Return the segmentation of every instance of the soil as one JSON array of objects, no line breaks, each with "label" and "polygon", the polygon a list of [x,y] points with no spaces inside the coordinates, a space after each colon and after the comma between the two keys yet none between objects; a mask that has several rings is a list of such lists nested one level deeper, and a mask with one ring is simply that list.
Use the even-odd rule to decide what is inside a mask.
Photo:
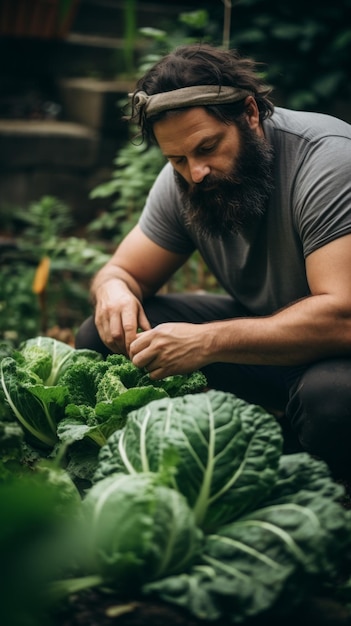
[{"label": "soil", "polygon": [[[69,604],[56,616],[57,626],[215,626],[228,626],[228,621],[222,621],[209,622],[202,620],[198,620],[176,607],[160,603],[146,602],[132,602],[124,604],[112,596],[94,590],[77,596],[72,597]],[[330,598],[314,597],[304,602],[297,610],[288,615],[274,615],[270,613],[245,622],[245,626],[346,626],[351,624],[350,612],[338,602]]]}]

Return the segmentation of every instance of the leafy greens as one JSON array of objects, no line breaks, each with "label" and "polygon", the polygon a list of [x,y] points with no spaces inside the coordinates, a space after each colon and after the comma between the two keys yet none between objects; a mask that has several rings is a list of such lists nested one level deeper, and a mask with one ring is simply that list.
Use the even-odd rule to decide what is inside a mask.
[{"label": "leafy greens", "polygon": [[184,494],[194,511],[197,524],[207,530],[245,512],[252,504],[262,499],[268,494],[274,483],[282,447],[282,440],[280,428],[275,418],[260,407],[248,404],[230,394],[210,391],[204,394],[190,395],[174,398],[171,403],[168,398],[147,405],[129,415],[125,428],[114,433],[100,452],[98,469],[95,476],[96,480],[117,471],[132,473],[143,471],[164,472],[171,468],[169,480],[171,486]]},{"label": "leafy greens", "polygon": [[[125,427],[114,433],[100,451],[94,486],[83,504],[90,532],[85,532],[85,536],[99,538],[90,542],[85,552],[95,554],[95,566],[86,569],[87,583],[98,572],[101,587],[105,585],[122,594],[128,592],[121,581],[131,580],[131,562],[133,566],[133,595],[155,596],[184,608],[200,619],[213,621],[221,618],[234,625],[268,610],[286,614],[310,592],[325,584],[335,584],[345,555],[351,546],[350,514],[339,502],[344,490],[332,480],[326,464],[303,453],[282,455],[282,436],[275,418],[259,407],[245,403],[231,394],[212,390],[205,393],[157,400],[129,414]],[[128,563],[124,562],[119,548],[128,541],[123,520],[130,525],[131,537],[135,540],[135,530],[143,516],[140,511],[135,520],[131,508],[131,494],[127,495],[120,486],[126,480],[137,501],[143,498],[146,488],[141,488],[140,480],[149,481],[151,476],[171,493],[183,496],[187,504],[190,525],[195,524],[204,536],[190,559],[173,574],[151,567],[149,574],[145,574],[145,550],[151,535],[139,531],[139,539],[129,547]],[[155,554],[166,549],[160,535],[153,533],[151,540]],[[169,525],[164,523],[164,535],[170,535]],[[110,496],[111,489],[114,494],[114,506]]]}]

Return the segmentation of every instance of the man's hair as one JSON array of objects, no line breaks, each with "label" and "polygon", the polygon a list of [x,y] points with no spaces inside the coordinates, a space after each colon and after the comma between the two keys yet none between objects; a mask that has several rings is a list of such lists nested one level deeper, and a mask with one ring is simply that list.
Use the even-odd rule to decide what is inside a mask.
[{"label": "man's hair", "polygon": [[[268,96],[272,89],[264,83],[257,69],[258,63],[249,58],[241,57],[236,50],[226,50],[218,49],[208,44],[200,43],[180,46],[160,60],[138,80],[134,95],[139,91],[143,91],[149,96],[182,88],[202,85],[229,86],[239,88],[250,92],[256,100],[259,111],[260,121],[272,115],[274,107]],[[241,101],[229,104],[204,105],[209,113],[226,123],[233,123],[245,112],[245,99]],[[153,131],[153,125],[168,114],[171,108],[148,118],[141,116],[139,122],[142,138],[148,141],[155,142]]]}]

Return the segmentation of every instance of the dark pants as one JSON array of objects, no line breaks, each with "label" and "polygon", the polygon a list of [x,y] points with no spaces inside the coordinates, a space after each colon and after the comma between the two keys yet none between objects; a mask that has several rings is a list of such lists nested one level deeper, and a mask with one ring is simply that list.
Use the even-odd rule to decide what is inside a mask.
[{"label": "dark pants", "polygon": [[[275,413],[281,424],[285,438],[285,452],[305,450],[327,462],[335,475],[345,478],[351,478],[351,358],[334,358],[299,367],[279,366],[246,365],[225,363],[215,363],[203,368],[209,387],[233,393],[251,403],[258,404]],[[152,297],[144,302],[144,309],[152,327],[167,321],[184,321],[194,323],[201,323],[216,320],[247,316],[247,312],[233,301],[230,297],[206,294],[172,294]],[[76,347],[94,349],[105,356],[110,353],[99,337],[92,317],[83,323],[76,336]]]}]

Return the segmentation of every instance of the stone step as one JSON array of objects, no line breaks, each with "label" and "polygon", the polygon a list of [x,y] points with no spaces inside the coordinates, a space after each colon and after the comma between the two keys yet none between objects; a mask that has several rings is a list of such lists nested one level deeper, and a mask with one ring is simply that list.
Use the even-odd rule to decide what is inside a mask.
[{"label": "stone step", "polygon": [[99,134],[89,127],[77,123],[52,120],[0,120],[0,168],[5,169],[44,166],[55,166],[80,169],[93,167],[97,163],[99,144]]}]

